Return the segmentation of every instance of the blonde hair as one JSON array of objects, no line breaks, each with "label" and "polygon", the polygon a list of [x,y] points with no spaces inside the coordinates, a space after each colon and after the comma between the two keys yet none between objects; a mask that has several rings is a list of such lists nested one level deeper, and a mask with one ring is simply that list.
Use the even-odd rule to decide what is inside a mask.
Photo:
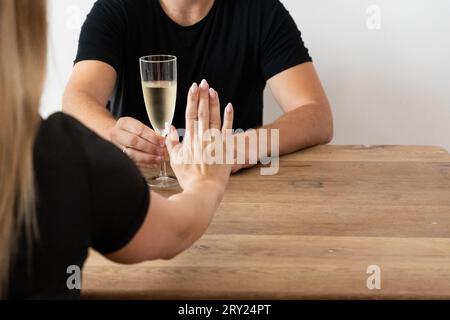
[{"label": "blonde hair", "polygon": [[29,241],[36,230],[34,173],[33,164],[33,151],[34,139],[40,119],[38,112],[39,104],[45,72],[46,58],[46,34],[47,30],[46,15],[46,0],[0,0],[0,297],[4,296],[7,292],[10,269],[20,233],[24,230]]}]

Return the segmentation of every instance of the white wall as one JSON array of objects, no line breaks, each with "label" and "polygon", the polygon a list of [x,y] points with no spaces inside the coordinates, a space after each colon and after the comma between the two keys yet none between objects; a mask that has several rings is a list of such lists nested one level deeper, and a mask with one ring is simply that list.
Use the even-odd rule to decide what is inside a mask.
[{"label": "white wall", "polygon": [[52,113],[61,109],[61,100],[63,92],[72,68],[72,63],[75,57],[80,27],[95,0],[48,0],[49,8],[49,49],[48,68],[46,86],[41,103],[41,114],[45,117]]},{"label": "white wall", "polygon": [[[450,0],[282,0],[294,17],[303,33],[304,39],[310,50],[332,104],[335,117],[335,144],[426,144],[443,146],[450,150]],[[94,1],[90,0],[50,0],[51,7],[50,20],[50,35],[51,39],[47,87],[43,98],[41,113],[45,116],[59,109],[62,92],[70,72],[77,45],[79,27]],[[281,113],[270,93],[266,92],[265,122],[273,120]]]}]

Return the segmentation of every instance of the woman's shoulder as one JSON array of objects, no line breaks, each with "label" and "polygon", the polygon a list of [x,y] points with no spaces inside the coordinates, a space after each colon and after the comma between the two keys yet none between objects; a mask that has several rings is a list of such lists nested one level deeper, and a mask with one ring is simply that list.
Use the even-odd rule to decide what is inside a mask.
[{"label": "woman's shoulder", "polygon": [[61,143],[65,145],[71,145],[71,147],[77,147],[72,144],[77,144],[88,141],[98,140],[100,138],[80,122],[71,116],[60,112],[53,114],[46,119],[42,121],[37,134],[37,143],[43,142],[47,145],[51,145],[53,143]]},{"label": "woman's shoulder", "polygon": [[58,167],[61,165],[79,164],[87,161],[83,150],[83,145],[87,139],[83,137],[89,134],[89,130],[74,118],[62,113],[56,113],[41,121],[35,137],[34,148],[34,160],[37,168],[46,167]]},{"label": "woman's shoulder", "polygon": [[55,113],[43,121],[39,130],[35,146],[39,153],[48,158],[48,155],[52,155],[52,162],[57,158],[62,159],[67,159],[70,163],[82,161],[86,162],[91,171],[102,171],[115,170],[120,173],[122,171],[128,174],[133,173],[137,174],[139,171],[132,161],[117,147],[110,142],[105,140],[84,125],[76,119],[69,115],[62,113]]},{"label": "woman's shoulder", "polygon": [[42,121],[38,130],[35,143],[35,151],[39,153],[46,153],[54,156],[59,155],[59,157],[73,157],[77,158],[84,157],[89,161],[92,156],[92,151],[94,150],[108,154],[117,154],[118,148],[102,138],[88,128],[79,121],[71,116],[60,112],[50,115],[47,119]]},{"label": "woman's shoulder", "polygon": [[51,115],[46,119],[42,120],[40,131],[48,132],[56,130],[59,131],[63,131],[69,133],[72,131],[77,131],[87,129],[77,120],[71,116],[60,112],[58,112]]}]

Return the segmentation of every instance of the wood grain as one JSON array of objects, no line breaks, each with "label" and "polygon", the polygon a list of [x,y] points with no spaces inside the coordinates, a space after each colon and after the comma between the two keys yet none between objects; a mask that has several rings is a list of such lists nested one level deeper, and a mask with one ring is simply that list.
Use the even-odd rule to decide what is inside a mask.
[{"label": "wood grain", "polygon": [[[283,157],[280,163],[280,173],[275,176],[260,176],[258,167],[232,177],[223,202],[208,232],[195,246],[172,261],[153,261],[134,266],[123,266],[111,263],[93,251],[84,270],[84,295],[89,298],[187,299],[191,298],[282,299],[354,299],[413,299],[450,299],[450,155],[442,148],[414,146],[321,146]],[[382,272],[382,289],[371,291],[366,286],[368,265],[379,265]]]},{"label": "wood grain", "polygon": [[[91,284],[99,288],[92,293],[93,297],[125,298],[173,298],[178,299],[201,298],[305,299],[314,298],[416,298],[424,297],[450,298],[450,273],[448,269],[450,261],[448,250],[450,243],[449,239],[418,239],[355,237],[266,236],[255,236],[219,235],[207,236],[198,244],[172,262],[156,262],[127,267],[111,264],[94,254],[85,276],[95,278]],[[366,288],[367,267],[374,264],[379,265],[382,271],[382,291],[371,291]],[[122,288],[126,290],[114,290],[110,288]]]},{"label": "wood grain", "polygon": [[328,145],[324,146],[320,146],[308,149],[301,152],[289,155],[282,158],[283,161],[370,161],[383,161],[390,162],[394,161],[409,162],[413,161],[430,162],[448,161],[448,152],[444,148],[429,146],[406,146],[384,145],[357,145],[349,146]]}]

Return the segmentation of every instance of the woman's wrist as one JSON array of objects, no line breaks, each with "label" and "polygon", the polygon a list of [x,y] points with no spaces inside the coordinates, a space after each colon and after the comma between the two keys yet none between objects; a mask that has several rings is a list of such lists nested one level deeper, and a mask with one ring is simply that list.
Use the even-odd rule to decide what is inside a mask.
[{"label": "woman's wrist", "polygon": [[225,190],[226,186],[226,183],[224,182],[219,181],[210,179],[199,179],[191,182],[188,186],[186,191],[191,192],[201,192],[207,194],[216,193],[223,194]]}]

